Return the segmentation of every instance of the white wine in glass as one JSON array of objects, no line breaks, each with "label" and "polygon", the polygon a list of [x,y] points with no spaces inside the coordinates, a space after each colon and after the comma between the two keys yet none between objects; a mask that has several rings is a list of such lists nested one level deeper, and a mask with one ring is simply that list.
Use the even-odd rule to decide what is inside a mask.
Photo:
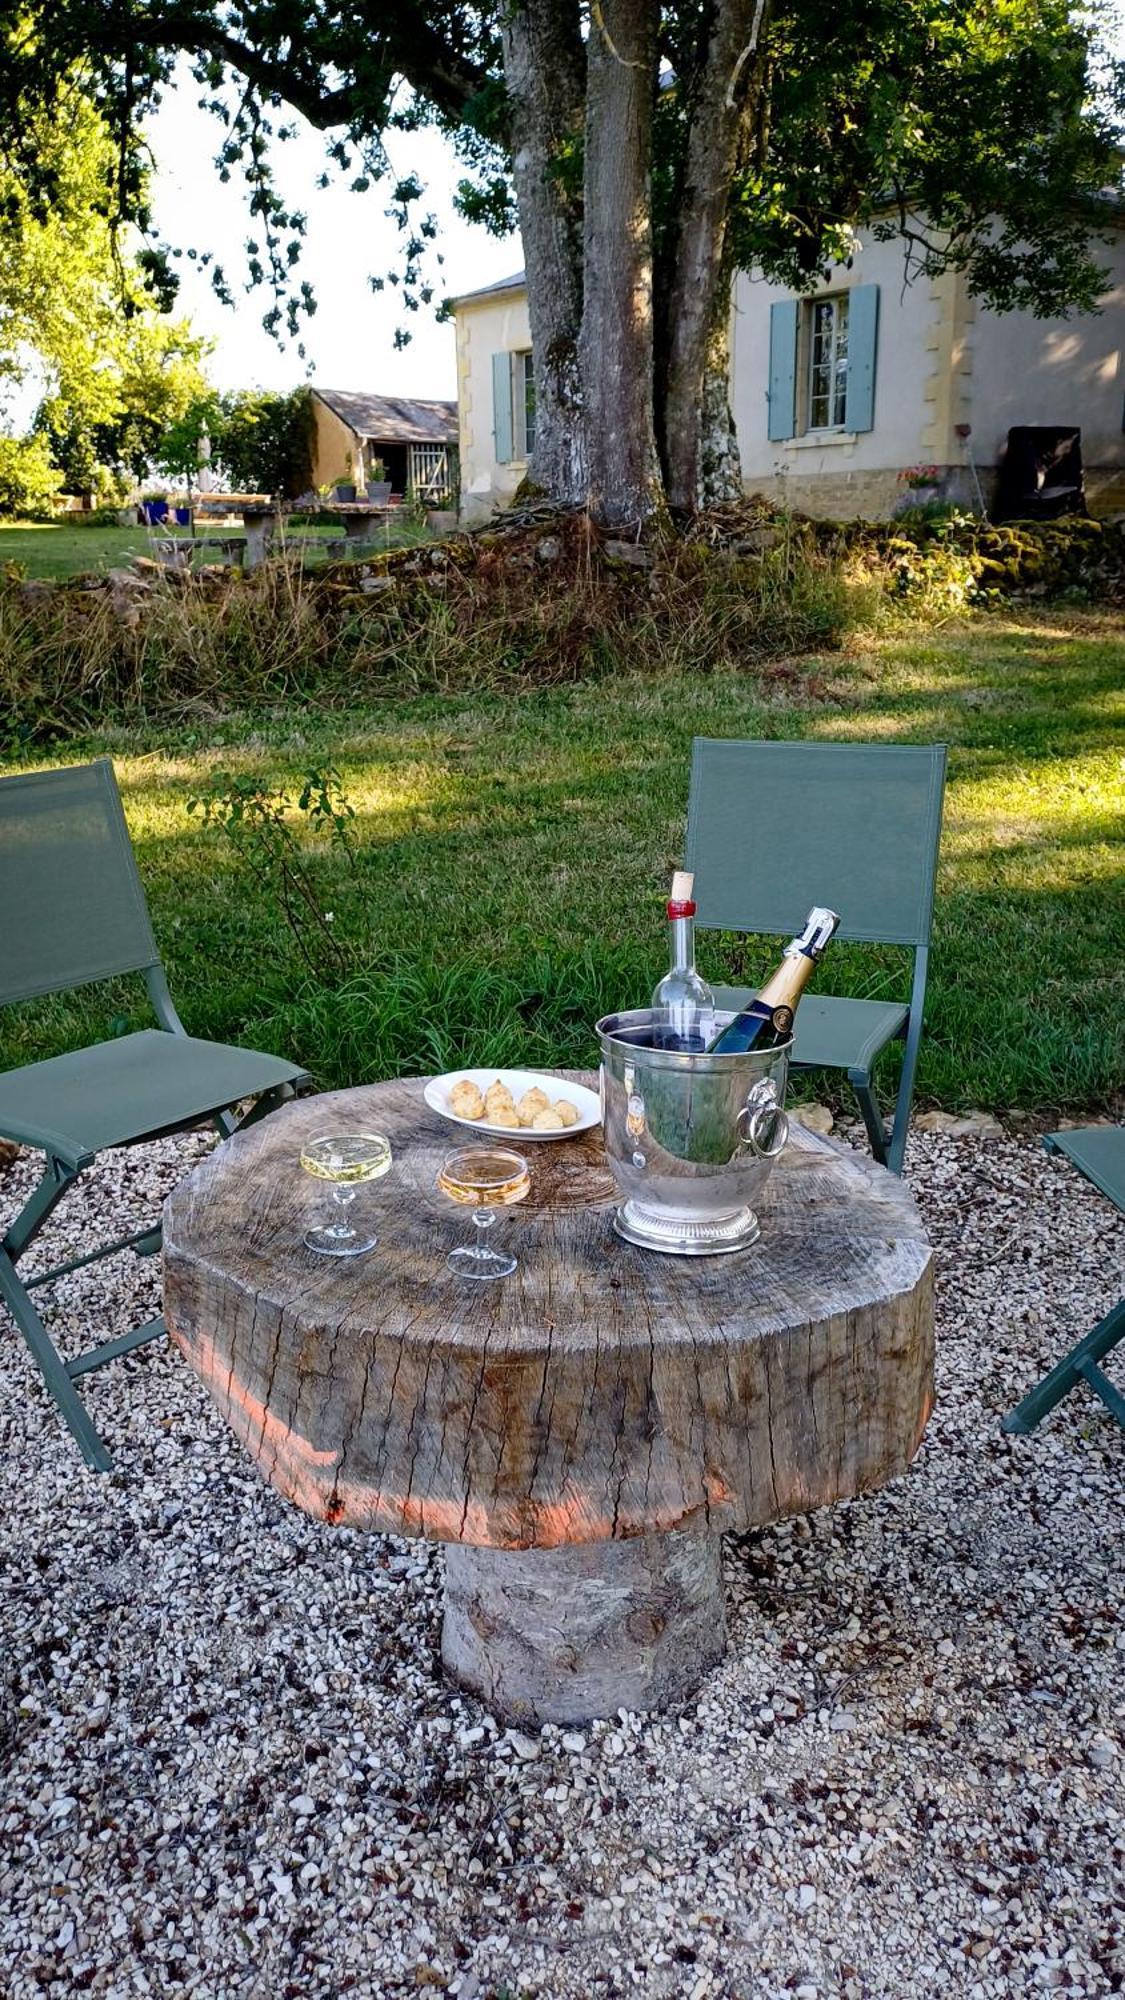
[{"label": "white wine in glass", "polygon": [[474,1243],[456,1248],[447,1256],[448,1265],[459,1275],[477,1279],[507,1276],[517,1268],[516,1256],[494,1250],[485,1240],[485,1234],[495,1223],[494,1209],[523,1201],[530,1191],[530,1174],[526,1159],[507,1148],[478,1146],[454,1150],[446,1156],[436,1181],[438,1189],[456,1204],[473,1207],[477,1236]]},{"label": "white wine in glass", "polygon": [[333,1207],[305,1232],[304,1246],[321,1254],[352,1257],[374,1248],[378,1238],[368,1229],[355,1228],[348,1213],[359,1185],[380,1178],[389,1171],[393,1160],[389,1142],[381,1133],[321,1135],[307,1141],[300,1154],[300,1166],[314,1178],[332,1185]]}]

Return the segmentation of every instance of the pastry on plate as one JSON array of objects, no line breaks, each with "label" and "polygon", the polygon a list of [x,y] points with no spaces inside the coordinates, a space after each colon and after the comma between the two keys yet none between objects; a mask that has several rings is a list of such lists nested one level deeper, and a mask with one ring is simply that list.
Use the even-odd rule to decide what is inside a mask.
[{"label": "pastry on plate", "polygon": [[558,1130],[564,1129],[564,1121],[556,1108],[547,1103],[543,1108],[537,1110],[532,1121],[532,1129],[537,1131]]},{"label": "pastry on plate", "polygon": [[486,1102],[477,1085],[467,1078],[463,1078],[454,1085],[450,1093],[449,1102],[450,1109],[457,1117],[472,1121],[479,1121],[485,1119],[486,1109]]}]

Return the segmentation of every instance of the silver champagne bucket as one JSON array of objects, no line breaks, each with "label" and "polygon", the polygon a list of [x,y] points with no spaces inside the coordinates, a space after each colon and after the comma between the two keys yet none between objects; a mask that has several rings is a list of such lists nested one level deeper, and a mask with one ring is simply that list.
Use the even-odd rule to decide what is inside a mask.
[{"label": "silver champagne bucket", "polygon": [[[744,1249],[761,1233],[753,1207],[789,1134],[784,1105],[791,1040],[763,1051],[723,1054],[685,1054],[650,1045],[665,1016],[645,1007],[608,1016],[596,1023],[602,1051],[601,1088],[604,1142],[610,1165],[623,1199],[614,1219],[617,1233],[633,1244],[678,1255],[712,1255]],[[715,1025],[723,1027],[735,1016],[718,1012]]]}]

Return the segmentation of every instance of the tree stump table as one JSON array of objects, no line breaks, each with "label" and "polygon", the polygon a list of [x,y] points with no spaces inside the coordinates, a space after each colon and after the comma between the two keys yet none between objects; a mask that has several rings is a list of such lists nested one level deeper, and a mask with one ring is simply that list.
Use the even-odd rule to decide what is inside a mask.
[{"label": "tree stump table", "polygon": [[[520,1258],[513,1277],[477,1284],[452,1275],[444,1257],[470,1224],[434,1187],[441,1159],[462,1135],[426,1108],[420,1081],[410,1079],[295,1101],[219,1146],[166,1202],[164,1230],[166,1320],[173,1338],[274,1487],[310,1514],[328,1522],[446,1543],[443,1657],[449,1673],[509,1719],[573,1721],[683,1697],[726,1650],[719,1537],[876,1488],[908,1467],[931,1409],[932,1257],[908,1189],[870,1160],[795,1126],[760,1203],[761,1240],[732,1257],[680,1259],[628,1246],[610,1230],[616,1195],[598,1133],[526,1147],[533,1183],[528,1201],[497,1216],[497,1234]],[[303,1142],[318,1132],[382,1130],[394,1151],[392,1173],[366,1191],[379,1247],[356,1260],[316,1256],[301,1241],[319,1190],[297,1164]]]}]

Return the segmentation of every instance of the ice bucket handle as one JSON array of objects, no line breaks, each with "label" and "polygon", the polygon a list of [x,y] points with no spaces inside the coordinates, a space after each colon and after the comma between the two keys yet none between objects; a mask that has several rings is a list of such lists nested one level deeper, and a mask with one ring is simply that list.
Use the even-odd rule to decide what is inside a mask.
[{"label": "ice bucket handle", "polygon": [[780,1106],[776,1084],[772,1078],[763,1078],[753,1085],[738,1116],[737,1127],[740,1138],[758,1158],[776,1158],[783,1150],[789,1137],[789,1120]]}]

